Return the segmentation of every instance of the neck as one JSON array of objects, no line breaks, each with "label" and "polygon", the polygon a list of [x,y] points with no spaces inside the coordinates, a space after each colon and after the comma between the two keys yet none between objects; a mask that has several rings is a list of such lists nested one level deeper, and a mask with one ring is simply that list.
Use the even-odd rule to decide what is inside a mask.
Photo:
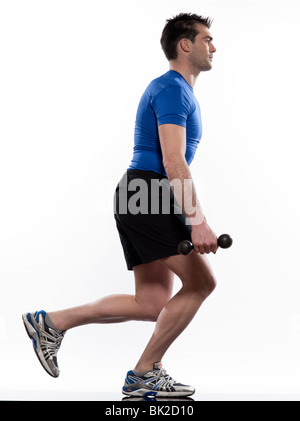
[{"label": "neck", "polygon": [[194,88],[195,85],[200,72],[196,72],[188,67],[176,61],[175,61],[170,60],[170,70],[172,70],[176,71],[180,73],[190,86]]}]

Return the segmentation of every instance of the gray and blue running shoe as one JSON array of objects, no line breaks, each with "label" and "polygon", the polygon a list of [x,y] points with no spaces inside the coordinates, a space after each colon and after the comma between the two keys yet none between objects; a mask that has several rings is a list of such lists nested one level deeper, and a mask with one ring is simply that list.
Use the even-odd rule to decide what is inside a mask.
[{"label": "gray and blue running shoe", "polygon": [[57,353],[59,349],[65,333],[58,330],[53,324],[45,311],[39,311],[34,313],[27,313],[22,315],[23,322],[28,335],[32,341],[34,350],[40,362],[45,370],[53,377],[59,377],[59,368],[57,362]]},{"label": "gray and blue running shoe", "polygon": [[122,390],[122,394],[133,396],[151,396],[156,397],[189,396],[195,393],[195,389],[191,386],[178,383],[168,375],[166,371],[162,366],[161,361],[153,364],[153,369],[145,373],[141,376],[137,376],[133,371],[129,371],[125,379],[125,383]]}]

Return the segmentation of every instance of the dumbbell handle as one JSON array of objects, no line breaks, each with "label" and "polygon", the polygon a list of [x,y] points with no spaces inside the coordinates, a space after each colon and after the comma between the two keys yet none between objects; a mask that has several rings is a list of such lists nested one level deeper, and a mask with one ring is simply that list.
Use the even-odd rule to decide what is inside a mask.
[{"label": "dumbbell handle", "polygon": [[[188,240],[182,240],[178,245],[178,252],[183,255],[187,255],[191,253],[192,252],[194,247],[192,243]],[[232,244],[232,238],[227,234],[222,234],[218,239],[217,241],[220,248],[229,248]]]}]

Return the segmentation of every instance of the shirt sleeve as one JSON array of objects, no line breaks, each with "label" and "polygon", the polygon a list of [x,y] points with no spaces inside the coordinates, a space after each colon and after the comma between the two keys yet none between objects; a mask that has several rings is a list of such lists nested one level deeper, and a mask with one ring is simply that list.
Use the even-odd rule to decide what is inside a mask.
[{"label": "shirt sleeve", "polygon": [[157,126],[164,124],[173,124],[181,126],[186,127],[187,119],[191,113],[191,107],[190,102],[183,89],[178,86],[169,86],[164,89],[153,99],[152,104],[156,117],[157,121]]}]

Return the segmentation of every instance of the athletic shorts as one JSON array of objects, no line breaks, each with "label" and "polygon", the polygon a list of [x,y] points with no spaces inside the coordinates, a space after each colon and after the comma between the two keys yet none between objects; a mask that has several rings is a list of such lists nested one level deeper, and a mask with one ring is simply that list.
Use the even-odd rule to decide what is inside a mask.
[{"label": "athletic shorts", "polygon": [[114,214],[128,270],[132,270],[134,266],[149,263],[159,259],[178,254],[177,248],[180,241],[185,240],[191,240],[191,226],[187,224],[186,218],[176,200],[168,180],[165,176],[151,171],[133,170],[128,170],[121,179],[116,189],[114,200]]}]

